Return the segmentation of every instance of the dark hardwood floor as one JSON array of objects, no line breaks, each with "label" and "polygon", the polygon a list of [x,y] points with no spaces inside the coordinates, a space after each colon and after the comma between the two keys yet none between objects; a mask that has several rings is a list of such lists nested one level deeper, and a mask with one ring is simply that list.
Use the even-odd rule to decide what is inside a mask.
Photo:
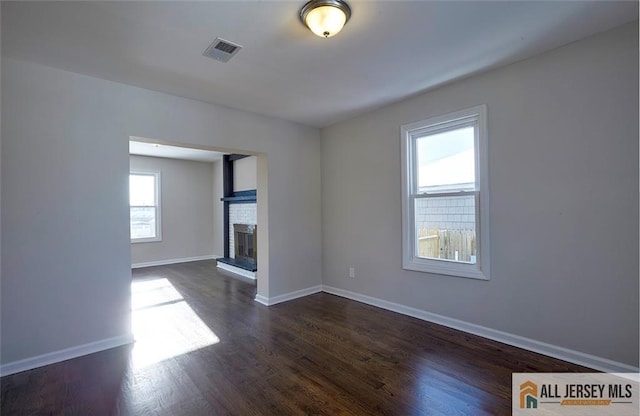
[{"label": "dark hardwood floor", "polygon": [[1,378],[1,415],[400,415],[511,415],[511,372],[591,371],[584,368],[475,336],[328,294],[321,293],[269,307],[254,302],[255,284],[218,273],[212,260],[134,270],[134,327],[138,341],[135,347],[122,347]]}]

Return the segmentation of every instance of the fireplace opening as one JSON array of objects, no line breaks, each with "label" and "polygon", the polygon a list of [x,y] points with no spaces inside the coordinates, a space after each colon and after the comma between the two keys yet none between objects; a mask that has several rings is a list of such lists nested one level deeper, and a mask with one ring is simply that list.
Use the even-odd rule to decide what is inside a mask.
[{"label": "fireplace opening", "polygon": [[241,224],[233,224],[234,234],[234,245],[235,259],[239,261],[244,261],[253,265],[257,264],[257,225]]}]

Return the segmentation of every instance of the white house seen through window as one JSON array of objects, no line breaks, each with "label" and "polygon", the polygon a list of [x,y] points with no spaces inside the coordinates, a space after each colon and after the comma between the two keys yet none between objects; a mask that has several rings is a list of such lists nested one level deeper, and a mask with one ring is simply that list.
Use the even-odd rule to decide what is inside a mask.
[{"label": "white house seen through window", "polygon": [[130,187],[130,233],[132,242],[142,242],[161,241],[160,228],[159,186],[159,173],[150,173],[132,172],[129,177]]},{"label": "white house seen through window", "polygon": [[484,105],[402,126],[403,196],[403,267],[410,270],[484,279],[489,278],[488,195],[486,152],[486,111]]}]

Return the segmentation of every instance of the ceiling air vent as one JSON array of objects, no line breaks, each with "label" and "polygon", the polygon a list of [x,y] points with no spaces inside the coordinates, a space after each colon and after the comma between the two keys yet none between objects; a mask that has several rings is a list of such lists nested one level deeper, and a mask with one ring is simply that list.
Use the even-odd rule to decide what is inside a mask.
[{"label": "ceiling air vent", "polygon": [[217,60],[222,62],[226,62],[230,60],[243,46],[224,40],[220,38],[216,38],[212,44],[204,51],[203,55]]}]

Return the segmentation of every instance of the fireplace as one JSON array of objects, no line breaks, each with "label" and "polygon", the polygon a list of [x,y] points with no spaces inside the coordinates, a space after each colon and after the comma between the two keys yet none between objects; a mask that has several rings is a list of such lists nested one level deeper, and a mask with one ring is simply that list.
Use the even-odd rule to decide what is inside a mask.
[{"label": "fireplace", "polygon": [[244,261],[251,264],[257,264],[257,232],[256,225],[242,224],[233,224],[234,236],[234,249],[235,259],[239,261]]}]

